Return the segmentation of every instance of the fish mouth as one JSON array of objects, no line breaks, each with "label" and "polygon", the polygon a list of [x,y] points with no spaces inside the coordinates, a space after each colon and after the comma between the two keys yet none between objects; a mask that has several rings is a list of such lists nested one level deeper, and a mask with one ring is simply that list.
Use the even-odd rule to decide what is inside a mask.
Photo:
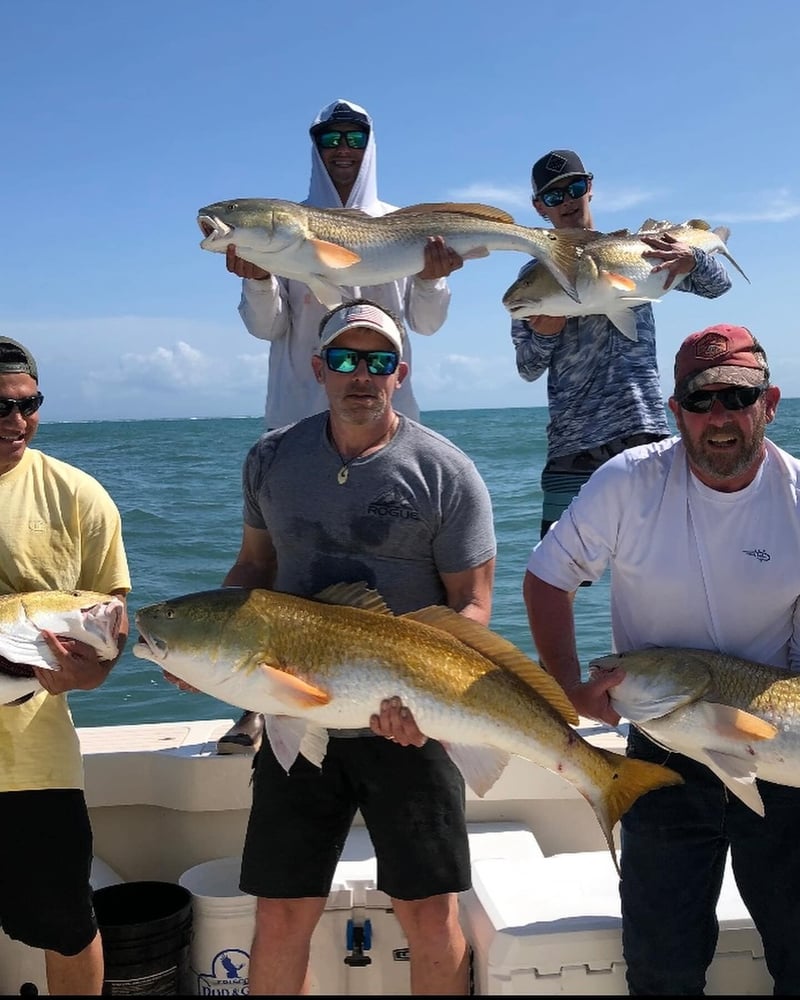
[{"label": "fish mouth", "polygon": [[540,308],[539,303],[523,302],[515,303],[504,303],[512,318],[521,319],[537,315]]},{"label": "fish mouth", "polygon": [[139,638],[131,650],[134,656],[145,659],[159,661],[164,661],[167,657],[168,648],[166,642],[150,635],[140,630]]},{"label": "fish mouth", "polygon": [[199,214],[197,220],[198,224],[205,238],[203,242],[211,242],[226,238],[234,231],[234,227],[226,224],[219,217],[206,214]]}]

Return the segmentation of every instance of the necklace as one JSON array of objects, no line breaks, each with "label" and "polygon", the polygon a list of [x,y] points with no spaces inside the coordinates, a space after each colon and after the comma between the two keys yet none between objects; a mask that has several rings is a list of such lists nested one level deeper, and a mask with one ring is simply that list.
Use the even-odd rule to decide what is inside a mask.
[{"label": "necklace", "polygon": [[339,485],[345,485],[349,477],[349,468],[353,462],[365,456],[366,453],[383,446],[391,440],[395,433],[399,424],[399,419],[396,415],[388,432],[384,433],[374,442],[367,446],[358,453],[347,459],[342,455],[337,446],[333,437],[332,433],[330,434],[331,442],[342,464],[337,473],[337,481]]}]

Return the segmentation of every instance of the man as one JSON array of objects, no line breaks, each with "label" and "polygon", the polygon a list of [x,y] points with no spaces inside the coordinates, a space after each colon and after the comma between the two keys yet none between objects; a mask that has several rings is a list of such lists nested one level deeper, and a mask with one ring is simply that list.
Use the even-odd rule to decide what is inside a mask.
[{"label": "man", "polygon": [[[400,322],[379,306],[360,299],[332,311],[322,324],[312,369],[328,400],[329,410],[263,436],[250,451],[243,468],[244,522],[241,550],[224,582],[225,586],[266,587],[310,598],[333,583],[366,581],[397,614],[442,603],[488,626],[496,551],[489,491],[469,458],[448,440],[393,410],[393,395],[409,374],[403,357],[407,344]],[[333,731],[321,771],[300,757],[287,776],[265,739],[256,758],[252,805],[243,857],[241,889],[258,897],[255,937],[250,962],[250,993],[293,994],[305,986],[311,936],[324,908],[335,867],[356,810],[360,808],[378,856],[378,886],[388,893],[410,946],[412,992],[454,995],[468,992],[468,952],[458,920],[457,894],[471,884],[462,777],[438,741],[406,738],[403,730],[414,722],[395,700],[388,700],[362,731]]]},{"label": "man", "polygon": [[[274,276],[235,255],[235,247],[228,248],[227,269],[243,279],[239,312],[250,335],[270,342],[268,384],[264,422],[267,430],[282,427],[326,408],[327,402],[321,385],[314,377],[309,361],[317,348],[319,324],[326,310],[304,283]],[[321,109],[311,126],[311,174],[309,192],[304,204],[325,208],[356,209],[374,217],[384,215],[397,207],[378,200],[375,136],[372,119],[362,107],[341,98]],[[386,307],[414,331],[427,335],[437,332],[445,321],[451,295],[445,277],[463,265],[463,259],[439,237],[432,236],[425,251],[425,267],[418,275],[373,287],[343,289],[347,299],[363,296]],[[248,712],[218,742],[219,753],[250,752],[260,744],[264,718]],[[409,375],[400,384],[394,404],[396,410],[419,421],[420,414]],[[405,361],[411,363],[411,343],[405,343]]]},{"label": "man", "polygon": [[[92,904],[91,884],[92,835],[83,789],[83,771],[79,743],[65,695],[72,690],[93,690],[105,680],[115,661],[100,661],[92,646],[43,633],[60,670],[34,669],[44,689],[23,703],[0,706],[0,829],[6,832],[0,867],[0,922],[8,936],[44,950],[48,989],[50,995],[101,995],[104,973],[102,945]],[[39,392],[37,362],[24,346],[6,336],[0,339],[0,595],[46,590],[87,589],[124,598],[131,587],[118,510],[104,488],[88,474],[29,447],[37,431],[43,395]],[[128,634],[125,620],[119,639],[120,655]]]},{"label": "man", "polygon": [[[547,370],[549,414],[547,460],[542,473],[543,508],[540,529],[541,537],[556,522],[592,472],[613,455],[631,446],[659,440],[669,435],[657,366],[654,311],[648,302],[635,308],[638,341],[628,341],[604,314],[571,318],[532,316],[524,320],[513,320],[511,327],[518,372],[525,381],[536,381]],[[576,153],[570,150],[552,150],[536,161],[532,168],[533,206],[555,228],[594,229],[590,207],[593,177]],[[666,234],[642,238],[653,250],[646,255],[658,261],[653,270],[665,273],[664,289],[680,279],[675,288],[712,299],[726,292],[732,283],[716,257],[679,242]],[[527,263],[520,273],[536,264]]]},{"label": "man", "polygon": [[[771,383],[764,347],[743,327],[718,325],[687,337],[676,354],[674,392],[669,401],[680,436],[626,451],[598,468],[565,513],[531,553],[524,582],[524,596],[533,638],[543,665],[560,681],[580,713],[615,725],[619,720],[607,691],[625,676],[621,669],[582,682],[572,612],[572,597],[583,579],[597,580],[610,563],[613,646],[619,652],[650,646],[690,647],[713,650],[794,671],[800,670],[800,501],[800,462],[765,438],[765,428],[775,417],[781,391]],[[766,812],[763,819],[725,788],[712,771],[681,755],[662,750],[631,725],[627,754],[667,763],[685,777],[685,784],[642,797],[622,819],[621,889],[624,955],[631,994],[702,994],[717,940],[716,907],[729,848],[738,887],[761,935],[776,994],[800,994],[800,955],[796,940],[800,917],[799,789],[758,781]]]}]

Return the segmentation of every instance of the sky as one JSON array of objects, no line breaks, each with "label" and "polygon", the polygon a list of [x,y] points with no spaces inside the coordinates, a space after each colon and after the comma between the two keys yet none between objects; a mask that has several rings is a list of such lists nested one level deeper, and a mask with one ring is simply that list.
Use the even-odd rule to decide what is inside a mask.
[{"label": "sky", "polygon": [[[379,197],[398,206],[431,201],[480,201],[503,208],[524,226],[544,224],[529,203],[532,162],[551,148],[575,148],[594,175],[593,217],[597,230],[635,229],[648,217],[679,222],[698,217],[731,228],[729,249],[752,283],[728,266],[734,286],[717,301],[671,291],[655,307],[660,369],[667,396],[675,350],[685,335],[719,321],[747,325],[767,347],[774,378],[785,396],[800,396],[800,324],[796,311],[800,147],[798,124],[800,4],[787,0],[758,4],[645,3],[640,0],[576,0],[564,5],[463,0],[279,4],[271,0],[25,0],[0,0],[0,121],[2,125],[0,243],[0,333],[20,340],[36,354],[45,401],[42,420],[86,420],[262,415],[269,345],[248,335],[237,313],[241,282],[226,271],[222,256],[201,251],[196,209],[211,202],[243,197],[305,198],[310,174],[309,125],[320,108],[341,96],[367,108],[375,123]],[[431,338],[414,335],[414,389],[422,409],[546,406],[546,378],[527,384],[517,374],[502,296],[524,262],[523,254],[500,250],[452,274],[449,319]]]}]

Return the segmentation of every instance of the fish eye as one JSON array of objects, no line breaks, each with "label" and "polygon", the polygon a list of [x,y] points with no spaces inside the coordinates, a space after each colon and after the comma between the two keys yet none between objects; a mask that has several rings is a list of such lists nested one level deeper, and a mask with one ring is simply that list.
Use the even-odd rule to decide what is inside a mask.
[{"label": "fish eye", "polygon": [[230,211],[228,212],[235,211],[238,207],[238,203],[234,202],[233,202],[226,204],[226,211]]},{"label": "fish eye", "polygon": [[174,618],[174,611],[171,609],[167,609],[166,616],[169,620],[170,619]]}]

